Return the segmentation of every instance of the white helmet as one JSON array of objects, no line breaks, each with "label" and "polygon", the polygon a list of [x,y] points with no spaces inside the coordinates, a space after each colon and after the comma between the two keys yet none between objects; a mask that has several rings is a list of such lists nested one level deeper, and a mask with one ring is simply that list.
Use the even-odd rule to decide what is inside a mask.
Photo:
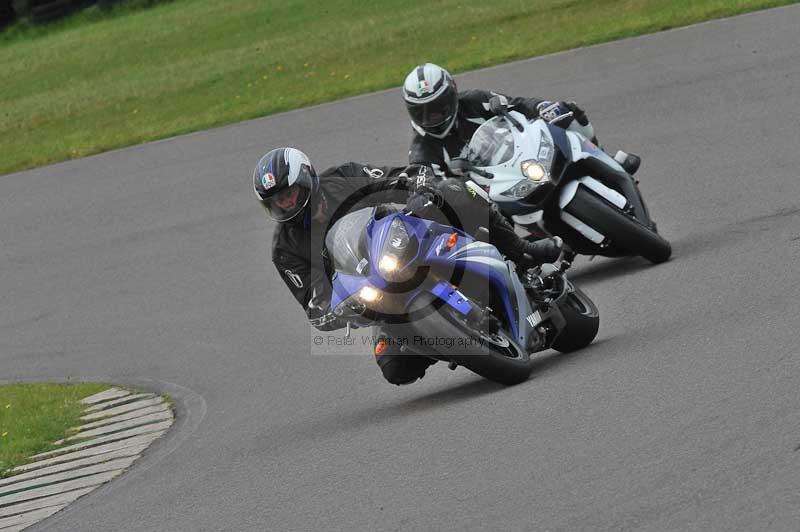
[{"label": "white helmet", "polygon": [[450,74],[444,69],[435,64],[427,63],[416,67],[406,77],[403,88],[403,95],[414,129],[423,136],[428,135],[440,139],[445,137],[449,133],[456,121],[458,109],[458,95],[455,82]]}]

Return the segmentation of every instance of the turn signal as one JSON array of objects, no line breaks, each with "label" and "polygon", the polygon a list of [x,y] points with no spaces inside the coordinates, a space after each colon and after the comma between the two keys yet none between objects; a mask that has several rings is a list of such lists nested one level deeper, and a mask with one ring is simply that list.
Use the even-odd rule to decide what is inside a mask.
[{"label": "turn signal", "polygon": [[453,248],[456,244],[458,240],[459,237],[457,233],[452,233],[448,238],[446,243],[446,247],[448,250]]}]

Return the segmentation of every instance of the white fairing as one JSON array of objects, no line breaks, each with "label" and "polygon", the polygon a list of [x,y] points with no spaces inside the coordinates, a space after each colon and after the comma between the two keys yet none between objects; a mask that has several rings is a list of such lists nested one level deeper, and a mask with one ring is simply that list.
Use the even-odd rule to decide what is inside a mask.
[{"label": "white fairing", "polygon": [[599,244],[605,240],[605,236],[589,226],[574,216],[568,213],[563,210],[574,198],[577,192],[579,186],[585,186],[595,193],[620,209],[624,209],[627,203],[626,198],[614,190],[604,185],[592,177],[586,176],[569,183],[562,189],[559,198],[559,205],[562,210],[560,213],[560,218],[566,223],[592,242]]},{"label": "white fairing", "polygon": [[613,168],[622,172],[625,172],[624,168],[614,159],[603,151],[598,148],[585,137],[577,132],[567,130],[566,134],[570,142],[570,146],[572,153],[573,163],[590,157],[594,157],[599,159]]},{"label": "white fairing", "polygon": [[[488,198],[502,207],[502,203],[515,202],[521,199],[504,193],[528,179],[522,172],[522,161],[538,160],[547,174],[540,183],[549,182],[553,158],[550,152],[557,148],[545,122],[539,118],[529,122],[521,113],[510,111],[510,115],[524,127],[521,132],[506,120],[496,117],[485,123],[473,136],[469,149],[469,161],[480,169],[495,175],[490,179],[470,171],[470,179],[488,191]],[[605,235],[563,209],[574,199],[579,186],[585,187],[618,208],[623,209],[627,206],[627,200],[623,195],[591,177],[585,176],[579,179],[566,183],[562,188],[559,196],[560,218],[591,242],[602,244],[606,239]],[[590,124],[585,127],[570,127],[566,132],[570,147],[572,162],[592,157],[599,159],[611,167],[625,172],[619,163],[588,140],[584,135],[593,136],[593,129]],[[522,225],[538,224],[542,219],[542,210],[529,213],[516,214],[511,217],[515,223]]]},{"label": "white fairing", "polygon": [[585,186],[614,205],[623,210],[627,204],[627,200],[623,195],[612,189],[604,185],[592,177],[585,176],[569,183],[562,189],[559,199],[559,205],[562,210],[571,202],[575,195],[579,185]]},{"label": "white fairing", "polygon": [[521,132],[515,127],[510,125],[507,131],[513,136],[514,148],[514,155],[510,159],[499,164],[480,167],[494,175],[494,179],[489,179],[470,172],[470,178],[478,184],[484,187],[488,187],[488,195],[491,200],[498,203],[517,201],[519,199],[501,194],[511,189],[515,185],[526,178],[521,172],[520,163],[525,160],[537,159],[543,136],[552,147],[554,142],[543,120],[536,120],[529,122],[523,114],[511,110],[510,115],[517,119],[519,123],[523,125],[525,131]]},{"label": "white fairing", "polygon": [[577,120],[573,120],[567,128],[567,131],[572,131],[577,133],[588,139],[594,138],[594,131],[593,126],[590,121],[587,121],[587,125],[583,126],[578,123]]},{"label": "white fairing", "polygon": [[589,240],[597,244],[601,244],[605,240],[605,236],[568,213],[561,211],[561,219]]}]

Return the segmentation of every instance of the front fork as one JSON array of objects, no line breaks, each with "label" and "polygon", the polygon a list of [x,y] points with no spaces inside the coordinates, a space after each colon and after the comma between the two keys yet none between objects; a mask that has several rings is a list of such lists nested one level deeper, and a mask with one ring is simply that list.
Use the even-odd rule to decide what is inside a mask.
[{"label": "front fork", "polygon": [[[558,305],[558,301],[564,297],[569,291],[569,284],[564,274],[571,266],[572,261],[563,256],[558,266],[551,264],[544,264],[538,268],[528,270],[522,279],[530,300],[536,309],[532,315],[539,319],[533,327],[536,334],[531,336],[527,346],[530,353],[548,348],[566,325],[566,321]],[[569,254],[574,258],[574,254],[570,250]]]}]

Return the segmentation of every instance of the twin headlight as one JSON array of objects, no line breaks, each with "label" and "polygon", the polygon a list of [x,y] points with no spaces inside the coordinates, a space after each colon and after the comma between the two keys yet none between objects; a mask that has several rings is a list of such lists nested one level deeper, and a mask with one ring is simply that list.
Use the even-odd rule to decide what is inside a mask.
[{"label": "twin headlight", "polygon": [[[379,272],[383,278],[391,283],[407,281],[416,274],[417,269],[406,267],[407,263],[415,257],[418,249],[418,244],[416,238],[409,234],[407,228],[400,218],[395,218],[390,225],[389,232],[382,248],[377,267]],[[334,312],[338,316],[363,314],[371,304],[379,303],[384,297],[383,291],[370,285],[365,285],[357,292],[338,305]]]}]

